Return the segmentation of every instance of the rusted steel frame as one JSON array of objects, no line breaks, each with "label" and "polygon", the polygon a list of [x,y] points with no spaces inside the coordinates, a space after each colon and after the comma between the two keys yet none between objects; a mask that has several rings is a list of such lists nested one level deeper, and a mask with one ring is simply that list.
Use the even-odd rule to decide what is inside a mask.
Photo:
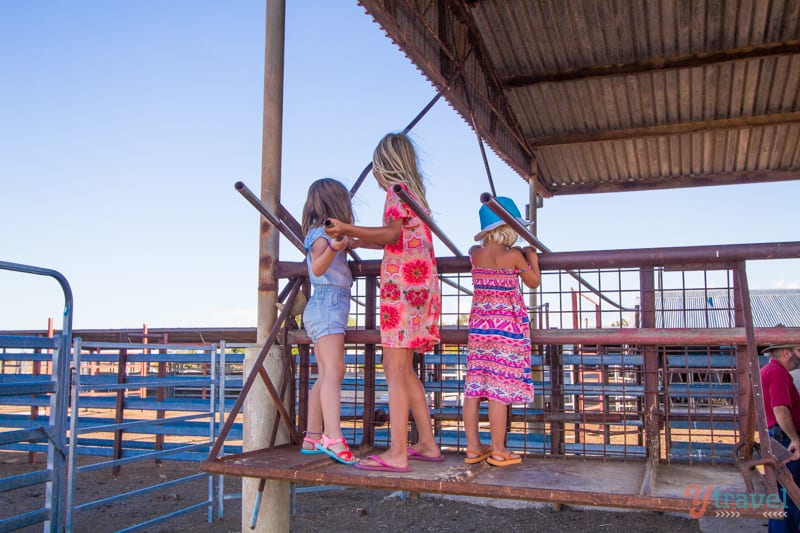
[{"label": "rusted steel frame", "polygon": [[[588,330],[569,330],[537,329],[531,330],[531,334],[538,344],[586,344],[609,345],[629,344],[644,345],[677,345],[702,346],[728,344],[742,344],[746,342],[745,328],[719,328],[697,329],[659,328],[603,328]],[[754,328],[757,345],[762,345],[780,342],[800,342],[800,328]],[[380,331],[376,327],[367,329],[348,329],[345,333],[345,343],[380,344]],[[464,329],[448,328],[440,328],[440,335],[442,344],[466,344],[468,331]],[[311,344],[308,336],[301,330],[288,331],[288,342],[295,344]]]},{"label": "rusted steel frame", "polygon": [[[302,280],[294,279],[289,282],[292,286],[287,302],[281,310],[268,335],[250,373],[245,381],[241,390],[225,421],[215,442],[209,453],[208,459],[212,460],[216,458],[223,446],[226,438],[238,415],[242,408],[247,395],[256,379],[260,374],[259,369],[266,374],[262,367],[271,347],[280,331],[281,326],[287,318],[293,302],[302,284]],[[276,403],[280,415],[288,419],[288,415],[279,399]],[[290,420],[288,424],[292,438],[296,443],[298,435]],[[269,393],[275,398],[273,386]],[[267,375],[265,382],[271,384]]]},{"label": "rusted steel frame", "polygon": [[[125,384],[127,380],[127,348],[121,348],[119,352],[117,371],[117,384]],[[115,408],[115,424],[122,424],[124,420],[124,414],[125,398],[126,388],[121,388],[116,391]],[[114,429],[114,436],[112,457],[115,461],[122,458],[122,453],[123,429]],[[112,474],[116,476],[120,471],[121,465],[116,464],[112,466]]]},{"label": "rusted steel frame", "polygon": [[[468,113],[469,119],[476,136],[478,143],[492,196],[496,196],[496,191],[491,171],[486,154],[484,143],[479,126],[475,117],[474,110],[471,99],[469,94],[468,81],[462,70],[460,78],[461,78],[464,90],[463,94]],[[469,51],[471,52],[474,48],[470,46]]]},{"label": "rusted steel frame", "polygon": [[[166,378],[167,374],[166,361],[161,360],[157,364],[157,374],[159,378]],[[160,432],[156,434],[155,439],[154,450],[162,450],[164,442],[164,434]],[[166,398],[166,388],[161,385],[157,387],[156,394],[156,398],[157,402],[163,402]],[[165,410],[159,408],[156,412],[156,419],[161,420],[165,418]],[[161,348],[157,352],[162,355],[167,353],[167,349]],[[156,459],[156,464],[161,464],[161,459]],[[169,341],[165,338],[161,341],[165,344]]]},{"label": "rusted steel frame", "polygon": [[571,290],[571,295],[572,313],[571,311],[573,329],[580,329],[580,318],[578,309],[579,307],[579,303],[576,291]]},{"label": "rusted steel frame", "polygon": [[428,226],[451,251],[456,257],[465,257],[457,247],[438,226],[423,208],[398,184],[392,187],[393,192]]},{"label": "rusted steel frame", "polygon": [[[458,65],[457,57],[448,44],[441,39],[439,27],[434,28],[428,24],[426,18],[416,7],[416,3],[402,0],[399,6],[393,1],[391,11],[386,3],[373,0],[360,0],[370,14],[391,34],[393,38],[417,63],[429,67],[422,69],[434,74],[433,83],[443,83],[444,77],[441,59],[443,54]],[[527,140],[505,97],[499,75],[486,59],[489,55],[483,42],[478,37],[479,33],[471,22],[470,10],[461,2],[442,2],[437,19],[441,22],[442,18],[459,23],[458,31],[469,31],[472,35],[470,53],[464,57],[462,69],[466,67],[466,61],[471,55],[475,56],[476,68],[483,76],[476,85],[472,80],[465,80],[465,92],[471,87],[483,104],[493,112],[493,118],[501,122],[508,130],[528,157],[532,157],[532,151],[527,144]],[[417,45],[419,38],[417,33],[410,35],[395,22],[396,9],[404,9],[413,15],[419,28],[425,29],[425,37],[435,42],[439,48],[439,61],[434,63],[421,53]],[[479,87],[481,81],[485,82],[497,97],[493,98]],[[461,113],[461,102],[451,100],[451,105]]]},{"label": "rusted steel frame", "polygon": [[[644,381],[644,401],[643,422],[646,452],[647,456],[646,467],[640,490],[641,495],[652,495],[656,481],[658,463],[661,457],[661,449],[660,428],[662,420],[662,413],[660,413],[658,400],[659,390],[658,376],[660,367],[658,359],[658,353],[654,345],[640,345],[639,349],[642,356],[642,369]],[[655,328],[655,273],[653,267],[645,267],[640,270],[640,294],[642,326],[648,328]]]},{"label": "rusted steel frame", "polygon": [[[800,259],[800,242],[778,242],[776,243],[739,244],[712,246],[678,247],[647,249],[605,250],[574,252],[555,252],[539,255],[539,266],[542,271],[554,271],[566,269],[605,269],[638,268],[645,266],[675,266],[690,267],[702,264],[709,266],[724,265],[739,261],[785,259]],[[470,273],[469,259],[464,257],[438,257],[437,268],[441,273]],[[276,276],[282,278],[307,277],[307,267],[304,262],[279,262],[276,266]],[[372,274],[378,275],[380,271],[380,260],[364,260],[350,267],[355,276]]]},{"label": "rusted steel frame", "polygon": [[[279,422],[283,421],[290,433],[292,442],[299,442],[299,435],[295,427],[292,419],[282,402],[282,394],[276,389],[267,372],[263,367],[258,367],[258,373],[263,381],[272,400],[275,405],[279,415],[278,419],[274,420],[269,445],[270,448],[274,447],[278,429]],[[286,376],[285,373],[282,373],[281,380],[285,380]]]},{"label": "rusted steel frame", "polygon": [[[423,208],[399,185],[394,185],[393,190],[398,196],[439,238],[457,257],[465,257],[456,246],[438,226]],[[442,282],[467,294],[472,295],[472,291],[466,289],[444,277],[439,277]]]},{"label": "rusted steel frame", "polygon": [[[481,202],[488,207],[521,236],[532,245],[546,254],[552,253],[529,229],[524,226],[514,217],[489,193],[482,193],[480,197]],[[603,300],[616,308],[627,311],[632,311],[636,310],[632,308],[627,308],[605,296],[600,290],[596,288],[585,280],[578,274],[572,270],[568,269],[564,269],[566,273],[573,277],[573,278]]]},{"label": "rusted steel frame", "polygon": [[[379,335],[377,342],[364,343],[364,361],[363,422],[361,446],[373,446],[375,438],[375,402],[376,380],[376,346],[380,341]],[[366,278],[365,283],[365,294],[366,306],[364,319],[366,328],[374,330],[378,324],[376,320],[377,314],[376,304],[377,298],[377,277],[373,275]]]},{"label": "rusted steel frame", "polygon": [[[476,470],[477,474],[466,472],[447,456],[440,472],[453,472],[448,475],[434,475],[429,478],[405,476],[365,475],[353,468],[322,469],[320,459],[302,464],[286,464],[279,455],[276,463],[265,462],[261,454],[244,454],[231,461],[223,460],[212,462],[206,461],[200,466],[205,472],[271,479],[282,479],[294,482],[321,485],[349,486],[379,490],[399,490],[417,492],[551,502],[570,504],[644,509],[685,513],[699,503],[690,498],[655,496],[592,491],[578,487],[574,489],[522,486],[492,482],[481,482],[484,477],[492,477],[495,470]],[[763,517],[763,512],[771,509],[763,507],[741,509],[741,515]],[[584,468],[593,469],[592,460],[578,459]],[[566,459],[554,458],[555,462],[562,463]],[[290,453],[298,455],[295,447]],[[458,464],[463,460],[463,456],[458,458]]]},{"label": "rusted steel frame", "polygon": [[774,465],[765,467],[765,476],[769,482],[766,490],[771,493],[774,486],[768,474],[772,471],[789,496],[796,504],[800,504],[800,490],[784,463],[785,451],[782,446],[769,436],[767,430],[765,409],[756,342],[752,318],[752,313],[745,265],[743,261],[735,270],[736,279],[741,297],[742,313],[744,318],[747,337],[747,350],[749,361],[756,420],[756,426],[759,436],[762,457],[775,461]]},{"label": "rusted steel frame", "polygon": [[[614,414],[595,414],[587,411],[580,413],[515,413],[508,419],[514,422],[564,424],[564,423],[595,424],[608,423],[614,425],[619,425],[640,420],[638,416]],[[443,421],[462,421],[461,414],[439,413],[432,412],[432,418]],[[622,431],[614,431],[610,434],[629,434],[639,429],[630,429]],[[734,421],[715,416],[713,421]],[[359,417],[343,417],[342,420],[359,420]],[[594,430],[585,430],[588,434]],[[552,452],[556,455],[563,452]]]},{"label": "rusted steel frame", "polygon": [[[246,199],[282,234],[302,253],[306,254],[303,237],[297,233],[292,227],[292,225],[297,226],[299,225],[296,220],[290,218],[291,225],[285,221],[280,216],[276,216],[243,182],[239,181],[234,184],[236,189]],[[356,261],[360,261],[360,258],[354,250],[348,250],[349,255]],[[287,217],[292,217],[281,205],[280,207],[283,214]]]},{"label": "rusted steel frame", "polygon": [[[559,455],[564,453],[564,420],[557,420],[559,414],[564,415],[563,411],[564,407],[564,396],[562,379],[563,373],[562,354],[563,356],[563,347],[559,345],[545,344],[546,355],[550,369],[550,389],[549,393],[551,414],[550,412],[546,418],[550,423],[550,453],[553,455]],[[538,338],[536,344],[540,344]]]},{"label": "rusted steel frame", "polygon": [[296,235],[292,229],[282,220],[277,216],[241,181],[237,181],[234,186],[237,191],[267,219],[269,223],[277,229],[285,237],[300,251],[305,255],[306,252],[303,239]]},{"label": "rusted steel frame", "polygon": [[[755,408],[751,376],[751,366],[747,344],[737,344],[736,380],[737,386],[737,395],[739,438],[744,445],[742,451],[744,460],[749,460],[753,458],[754,440],[756,428]],[[739,282],[738,274],[733,278],[734,314],[734,324],[738,327],[745,327],[747,323],[743,308],[743,294]],[[735,272],[744,267],[744,263],[740,262],[734,266]]]},{"label": "rusted steel frame", "polygon": [[[451,84],[448,84],[441,88],[437,93],[429,102],[411,121],[402,131],[402,134],[407,134],[429,111],[449,88]],[[350,190],[350,195],[352,199],[373,167],[373,163],[371,160],[362,171]]]},{"label": "rusted steel frame", "polygon": [[[283,330],[283,364],[282,373],[280,381],[281,385],[278,394],[280,405],[283,405],[282,399],[286,397],[287,391],[294,382],[294,367],[292,359],[291,346],[286,342],[287,338],[287,331],[285,327]],[[274,448],[278,433],[280,420],[276,418],[273,421],[272,434],[271,432],[269,447]],[[295,402],[291,401],[289,404],[290,413],[287,409],[287,420],[291,421],[295,420],[294,415]],[[293,389],[289,397],[294,399]],[[293,427],[293,423],[289,424]],[[299,431],[296,435],[300,435]]]},{"label": "rusted steel frame", "polygon": [[[299,377],[298,384],[299,389],[298,394],[298,430],[304,432],[308,430],[308,415],[310,376],[310,349],[309,344],[298,344],[299,358],[299,369],[298,373]],[[287,333],[287,344],[290,346],[294,345],[288,339]]]}]

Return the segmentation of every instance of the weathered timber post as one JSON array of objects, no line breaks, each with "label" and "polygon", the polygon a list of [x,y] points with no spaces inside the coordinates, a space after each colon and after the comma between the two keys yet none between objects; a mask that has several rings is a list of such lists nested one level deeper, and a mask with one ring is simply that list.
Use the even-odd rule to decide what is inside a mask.
[{"label": "weathered timber post", "polygon": [[[262,148],[261,199],[268,208],[277,213],[280,202],[281,178],[283,85],[285,18],[285,0],[266,0],[266,16]],[[265,220],[261,218],[260,227],[258,286],[257,345],[246,350],[245,373],[250,371],[277,317],[276,309],[278,285],[274,270],[279,254],[279,232]],[[242,491],[242,530],[260,533],[289,532],[289,482],[269,479],[265,485],[254,530],[250,528],[260,480],[244,477]],[[245,451],[268,448],[273,426],[278,416],[274,405],[264,386],[255,385],[244,404],[243,447]],[[279,383],[282,367],[282,352],[278,347],[271,349],[264,366],[271,380]],[[280,429],[275,445],[286,443],[289,437],[284,427]]]}]

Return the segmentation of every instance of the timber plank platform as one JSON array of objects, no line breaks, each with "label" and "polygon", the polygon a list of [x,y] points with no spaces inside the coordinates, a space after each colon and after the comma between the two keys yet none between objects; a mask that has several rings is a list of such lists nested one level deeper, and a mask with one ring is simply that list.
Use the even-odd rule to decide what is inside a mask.
[{"label": "timber plank platform", "polygon": [[[445,461],[437,463],[410,461],[412,472],[400,473],[361,470],[335,462],[326,456],[300,454],[298,445],[292,445],[225,456],[201,462],[201,469],[208,473],[281,480],[310,484],[347,486],[364,488],[549,502],[556,503],[688,513],[706,503],[706,512],[712,515],[717,511],[738,512],[743,516],[762,516],[765,511],[775,511],[776,507],[767,505],[762,487],[755,487],[762,494],[748,495],[741,473],[732,465],[684,464],[659,463],[651,494],[643,494],[642,487],[646,472],[646,463],[634,461],[613,461],[575,457],[559,458],[525,457],[521,464],[507,467],[494,467],[485,463],[468,465],[463,462],[464,455],[445,452]],[[377,450],[353,449],[356,457],[366,457]]]}]

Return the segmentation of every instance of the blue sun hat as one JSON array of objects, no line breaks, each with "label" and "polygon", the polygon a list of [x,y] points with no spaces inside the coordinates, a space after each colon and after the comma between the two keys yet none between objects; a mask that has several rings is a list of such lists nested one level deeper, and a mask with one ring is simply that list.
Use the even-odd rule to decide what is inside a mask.
[{"label": "blue sun hat", "polygon": [[[505,222],[485,204],[479,209],[479,214],[481,225],[481,231],[475,235],[474,240],[479,242],[491,231],[505,224]],[[507,197],[498,196],[494,199],[525,227],[529,226],[532,222],[523,219],[519,210],[513,200]]]}]

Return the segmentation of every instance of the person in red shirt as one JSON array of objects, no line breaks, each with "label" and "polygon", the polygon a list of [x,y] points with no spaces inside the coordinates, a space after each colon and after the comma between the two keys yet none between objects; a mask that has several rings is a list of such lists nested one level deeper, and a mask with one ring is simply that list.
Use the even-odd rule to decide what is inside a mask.
[{"label": "person in red shirt", "polygon": [[[760,370],[766,415],[767,426],[772,437],[788,449],[792,454],[792,459],[787,465],[796,483],[800,486],[800,437],[797,432],[800,427],[800,393],[795,385],[790,372],[800,366],[800,344],[777,344],[768,347],[762,352],[768,354],[770,361]],[[797,532],[800,527],[800,510],[794,502],[786,496],[782,495],[785,502],[786,517],[782,519],[769,519],[769,533]]]}]

